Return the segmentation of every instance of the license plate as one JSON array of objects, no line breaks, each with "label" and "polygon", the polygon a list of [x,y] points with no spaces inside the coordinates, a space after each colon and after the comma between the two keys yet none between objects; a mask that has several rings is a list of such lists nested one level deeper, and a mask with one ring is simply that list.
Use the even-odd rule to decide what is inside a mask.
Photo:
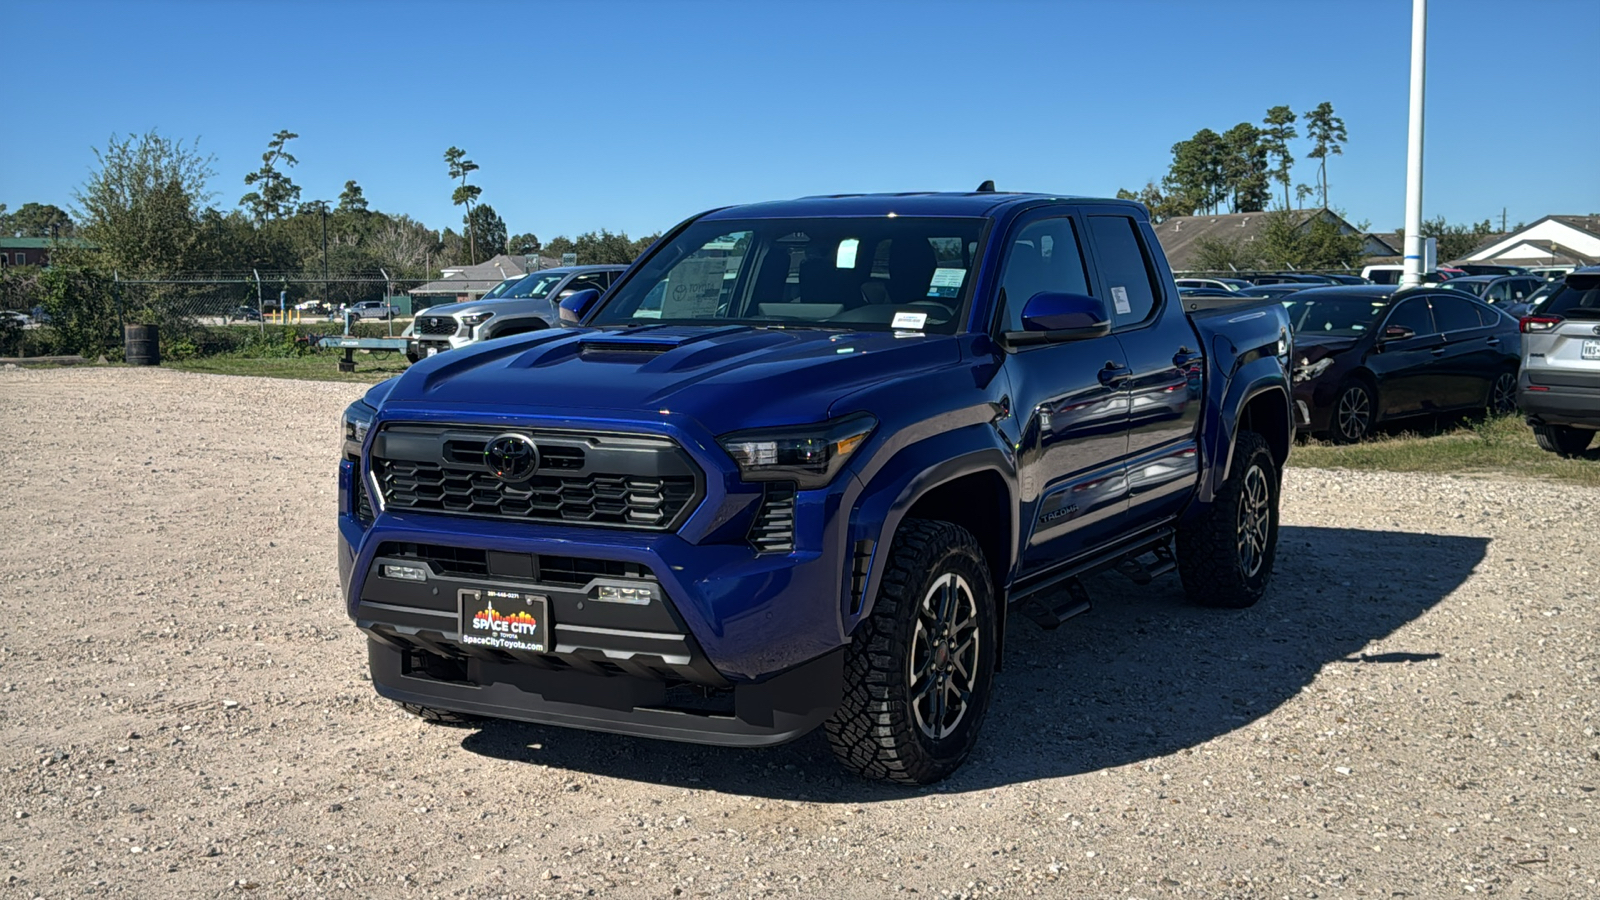
[{"label": "license plate", "polygon": [[464,644],[503,650],[518,650],[543,653],[549,651],[548,600],[546,596],[521,592],[479,589],[463,589],[458,592],[460,640]]},{"label": "license plate", "polygon": [[1581,356],[1582,360],[1600,360],[1600,340],[1585,340],[1582,345]]},{"label": "license plate", "polygon": [[426,356],[432,356],[438,354],[438,348],[434,347],[428,347],[426,351]]}]

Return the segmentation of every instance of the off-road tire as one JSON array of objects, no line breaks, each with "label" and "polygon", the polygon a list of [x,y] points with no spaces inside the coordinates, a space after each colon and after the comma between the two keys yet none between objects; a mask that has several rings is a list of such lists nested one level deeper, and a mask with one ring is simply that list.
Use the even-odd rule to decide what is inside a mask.
[{"label": "off-road tire", "polygon": [[1575,457],[1585,452],[1593,439],[1595,432],[1566,426],[1544,425],[1533,425],[1533,430],[1537,443],[1541,449],[1566,457]]},{"label": "off-road tire", "polygon": [[[1360,442],[1370,436],[1376,421],[1377,402],[1371,386],[1359,379],[1353,378],[1341,384],[1336,394],[1328,426],[1328,437],[1334,444],[1351,444]],[[1354,421],[1346,423],[1346,403],[1359,406],[1349,411],[1350,416],[1362,416],[1361,408],[1364,408],[1364,418],[1359,418],[1359,427]]]},{"label": "off-road tire", "polygon": [[483,721],[482,717],[398,701],[395,701],[396,705],[408,713],[430,723],[450,727],[474,727]]},{"label": "off-road tire", "polygon": [[[1279,529],[1280,476],[1269,447],[1262,435],[1249,431],[1239,433],[1228,478],[1200,521],[1179,529],[1176,541],[1176,556],[1182,585],[1191,600],[1203,606],[1240,609],[1250,607],[1260,600],[1270,583]],[[1253,528],[1258,564],[1253,566],[1245,548],[1247,527]],[[1265,521],[1259,521],[1261,492],[1265,491]]]},{"label": "off-road tire", "polygon": [[[986,560],[975,538],[963,528],[943,521],[905,520],[896,533],[873,609],[859,624],[845,655],[845,697],[825,726],[828,740],[841,765],[863,777],[911,785],[929,784],[945,778],[963,763],[975,744],[988,705],[997,648],[995,600]],[[912,678],[913,644],[937,653],[925,640],[928,619],[922,614],[924,604],[943,585],[965,586],[968,592],[957,604],[971,603],[977,647],[966,704],[946,735],[936,738],[925,731],[919,706],[913,706],[914,689],[925,681]],[[928,698],[927,691],[914,696]]]}]

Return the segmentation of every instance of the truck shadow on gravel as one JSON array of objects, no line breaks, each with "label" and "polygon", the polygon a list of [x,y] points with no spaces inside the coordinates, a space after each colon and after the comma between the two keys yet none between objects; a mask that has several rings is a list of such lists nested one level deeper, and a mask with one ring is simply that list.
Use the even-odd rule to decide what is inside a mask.
[{"label": "truck shadow on gravel", "polygon": [[[1274,586],[1258,607],[1240,611],[1203,609],[1186,604],[1176,576],[1140,588],[1114,573],[1098,576],[1087,585],[1096,607],[1049,633],[1018,615],[1009,621],[1003,671],[996,678],[994,699],[976,751],[961,771],[931,790],[963,792],[1100,770],[1180,752],[1246,726],[1295,698],[1325,666],[1450,664],[1427,646],[1386,647],[1368,652],[1369,645],[1414,620],[1464,583],[1485,555],[1488,539],[1402,532],[1285,526],[1281,532]],[[705,747],[497,721],[465,737],[462,748],[490,757],[542,765],[558,770],[692,789],[826,803],[860,803],[903,798],[910,789],[865,782],[838,769],[820,731],[783,747],[755,751]]]}]

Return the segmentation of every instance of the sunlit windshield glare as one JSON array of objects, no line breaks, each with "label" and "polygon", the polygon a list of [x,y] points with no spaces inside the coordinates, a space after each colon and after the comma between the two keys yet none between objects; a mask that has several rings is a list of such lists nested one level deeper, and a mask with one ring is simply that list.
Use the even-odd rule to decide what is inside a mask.
[{"label": "sunlit windshield glare", "polygon": [[1296,333],[1323,334],[1354,336],[1368,330],[1387,304],[1383,300],[1331,299],[1320,300],[1312,299],[1287,299],[1283,302],[1291,321],[1291,327]]},{"label": "sunlit windshield glare", "polygon": [[502,296],[507,299],[516,298],[524,298],[541,299],[547,296],[565,276],[559,273],[547,275],[531,275],[519,282]]},{"label": "sunlit windshield glare", "polygon": [[701,324],[739,323],[775,327],[816,327],[871,331],[898,329],[954,333],[968,295],[982,220],[957,218],[885,217],[881,218],[773,219],[698,222],[673,239],[613,293],[591,322],[598,325]]}]

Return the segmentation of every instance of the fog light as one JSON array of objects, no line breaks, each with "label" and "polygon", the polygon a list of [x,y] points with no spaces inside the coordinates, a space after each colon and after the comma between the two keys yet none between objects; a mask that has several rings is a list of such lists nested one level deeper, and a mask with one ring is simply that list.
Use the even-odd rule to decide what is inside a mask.
[{"label": "fog light", "polygon": [[426,568],[415,566],[384,564],[382,568],[382,576],[407,581],[423,582],[427,580],[428,573]]},{"label": "fog light", "polygon": [[600,601],[621,603],[635,605],[648,605],[654,597],[654,589],[647,587],[629,587],[614,585],[600,585],[597,589],[596,599]]}]

